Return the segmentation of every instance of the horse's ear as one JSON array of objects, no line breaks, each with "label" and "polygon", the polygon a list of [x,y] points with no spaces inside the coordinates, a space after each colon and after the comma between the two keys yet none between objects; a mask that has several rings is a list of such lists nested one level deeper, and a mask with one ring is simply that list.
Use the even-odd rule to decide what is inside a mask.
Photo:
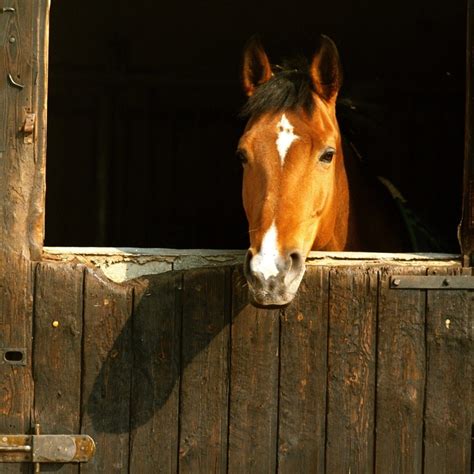
[{"label": "horse's ear", "polygon": [[319,50],[314,55],[310,68],[310,73],[314,89],[318,95],[328,101],[335,101],[339,90],[342,84],[342,77],[343,79],[342,69],[337,48],[334,42],[327,36],[321,34],[321,42]]},{"label": "horse's ear", "polygon": [[253,36],[247,43],[244,49],[242,67],[242,80],[245,93],[249,96],[252,96],[258,86],[269,80],[272,74],[270,63],[266,53],[265,52],[259,38],[257,36]]}]

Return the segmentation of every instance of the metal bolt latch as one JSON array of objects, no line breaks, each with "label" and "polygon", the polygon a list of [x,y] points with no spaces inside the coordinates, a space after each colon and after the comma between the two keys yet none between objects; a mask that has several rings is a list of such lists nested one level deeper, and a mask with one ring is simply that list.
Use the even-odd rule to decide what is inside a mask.
[{"label": "metal bolt latch", "polygon": [[39,472],[39,463],[79,463],[89,461],[93,456],[95,452],[95,442],[89,435],[50,435],[40,434],[39,425],[35,425],[35,435],[0,435],[0,463],[25,462],[30,462],[35,463],[35,472]]},{"label": "metal bolt latch", "polygon": [[[17,445],[5,446],[0,444],[0,453],[5,452],[31,452],[32,448],[30,445]],[[7,441],[7,437],[2,437],[2,441]]]}]

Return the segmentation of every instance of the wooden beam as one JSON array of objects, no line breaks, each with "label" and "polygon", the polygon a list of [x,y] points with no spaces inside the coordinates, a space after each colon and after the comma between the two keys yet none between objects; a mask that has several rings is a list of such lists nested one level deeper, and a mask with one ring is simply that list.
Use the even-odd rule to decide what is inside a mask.
[{"label": "wooden beam", "polygon": [[[472,391],[470,386],[472,379],[472,342],[471,335],[472,314],[474,299],[471,291],[461,290],[447,292],[442,290],[432,290],[427,292],[425,333],[426,355],[426,378],[424,412],[424,472],[468,472],[471,456],[471,414],[468,407],[472,407]],[[471,275],[472,269],[440,268],[428,268],[428,273],[440,276]]]},{"label": "wooden beam", "polygon": [[20,254],[26,258],[39,259],[42,253],[44,212],[46,121],[47,76],[49,0],[27,1],[0,2],[1,7],[9,7],[13,9],[0,14],[0,28],[2,39],[0,50],[0,70],[5,72],[0,78],[0,247],[4,251]]},{"label": "wooden beam", "polygon": [[35,260],[41,259],[43,248],[45,221],[45,199],[46,165],[47,121],[47,107],[48,89],[49,25],[50,0],[41,0],[34,2],[36,10],[36,30],[33,59],[33,109],[36,115],[36,125],[34,147],[33,176],[34,180],[30,200],[29,212],[27,221],[30,253],[30,257]]},{"label": "wooden beam", "polygon": [[[29,433],[33,420],[32,331],[33,311],[33,279],[35,264],[31,265],[31,259],[39,259],[42,253],[44,201],[44,163],[46,83],[47,29],[49,9],[49,0],[0,0],[0,266],[0,348],[4,354],[12,353],[16,356],[10,360],[4,356],[0,364],[0,432],[18,434]],[[20,463],[0,468],[1,473],[23,473],[25,469]]]}]

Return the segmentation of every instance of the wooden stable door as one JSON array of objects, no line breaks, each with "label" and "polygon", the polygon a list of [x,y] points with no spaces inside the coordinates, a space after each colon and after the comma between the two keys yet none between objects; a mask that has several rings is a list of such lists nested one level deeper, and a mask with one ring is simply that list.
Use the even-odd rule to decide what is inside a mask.
[{"label": "wooden stable door", "polygon": [[[82,265],[53,262],[35,264],[32,285],[34,320],[31,364],[34,386],[21,387],[23,366],[3,364],[2,373],[10,372],[10,393],[29,393],[23,417],[31,412],[45,433],[88,434],[98,446],[94,457],[88,463],[56,465],[60,472],[131,473],[249,473],[253,472],[306,473],[469,473],[471,454],[472,317],[474,313],[474,295],[472,271],[463,270],[457,262],[445,261],[418,261],[411,264],[340,261],[338,265],[318,264],[309,267],[296,300],[283,310],[259,310],[249,305],[246,287],[239,267],[223,267],[169,272],[115,284]],[[4,404],[2,421],[10,434],[19,430],[13,396],[9,404]],[[9,470],[0,472],[19,472],[19,465],[9,465]],[[434,282],[425,275],[437,276]],[[42,463],[45,470],[54,468]]]}]

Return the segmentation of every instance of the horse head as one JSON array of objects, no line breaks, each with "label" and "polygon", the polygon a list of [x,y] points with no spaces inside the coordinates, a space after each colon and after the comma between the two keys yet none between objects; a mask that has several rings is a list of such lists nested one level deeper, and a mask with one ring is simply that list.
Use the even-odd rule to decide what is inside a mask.
[{"label": "horse head", "polygon": [[243,203],[249,225],[250,246],[245,259],[244,270],[253,304],[266,306],[287,304],[294,298],[305,271],[305,261],[311,249],[326,250],[343,250],[346,244],[349,208],[347,178],[345,173],[340,133],[336,117],[336,99],[342,80],[342,75],[337,47],[328,37],[322,36],[311,59],[298,58],[283,62],[280,66],[272,65],[259,39],[251,38],[244,51],[242,72],[243,86],[248,98],[243,111],[249,119],[238,146],[237,154],[243,165]]}]

